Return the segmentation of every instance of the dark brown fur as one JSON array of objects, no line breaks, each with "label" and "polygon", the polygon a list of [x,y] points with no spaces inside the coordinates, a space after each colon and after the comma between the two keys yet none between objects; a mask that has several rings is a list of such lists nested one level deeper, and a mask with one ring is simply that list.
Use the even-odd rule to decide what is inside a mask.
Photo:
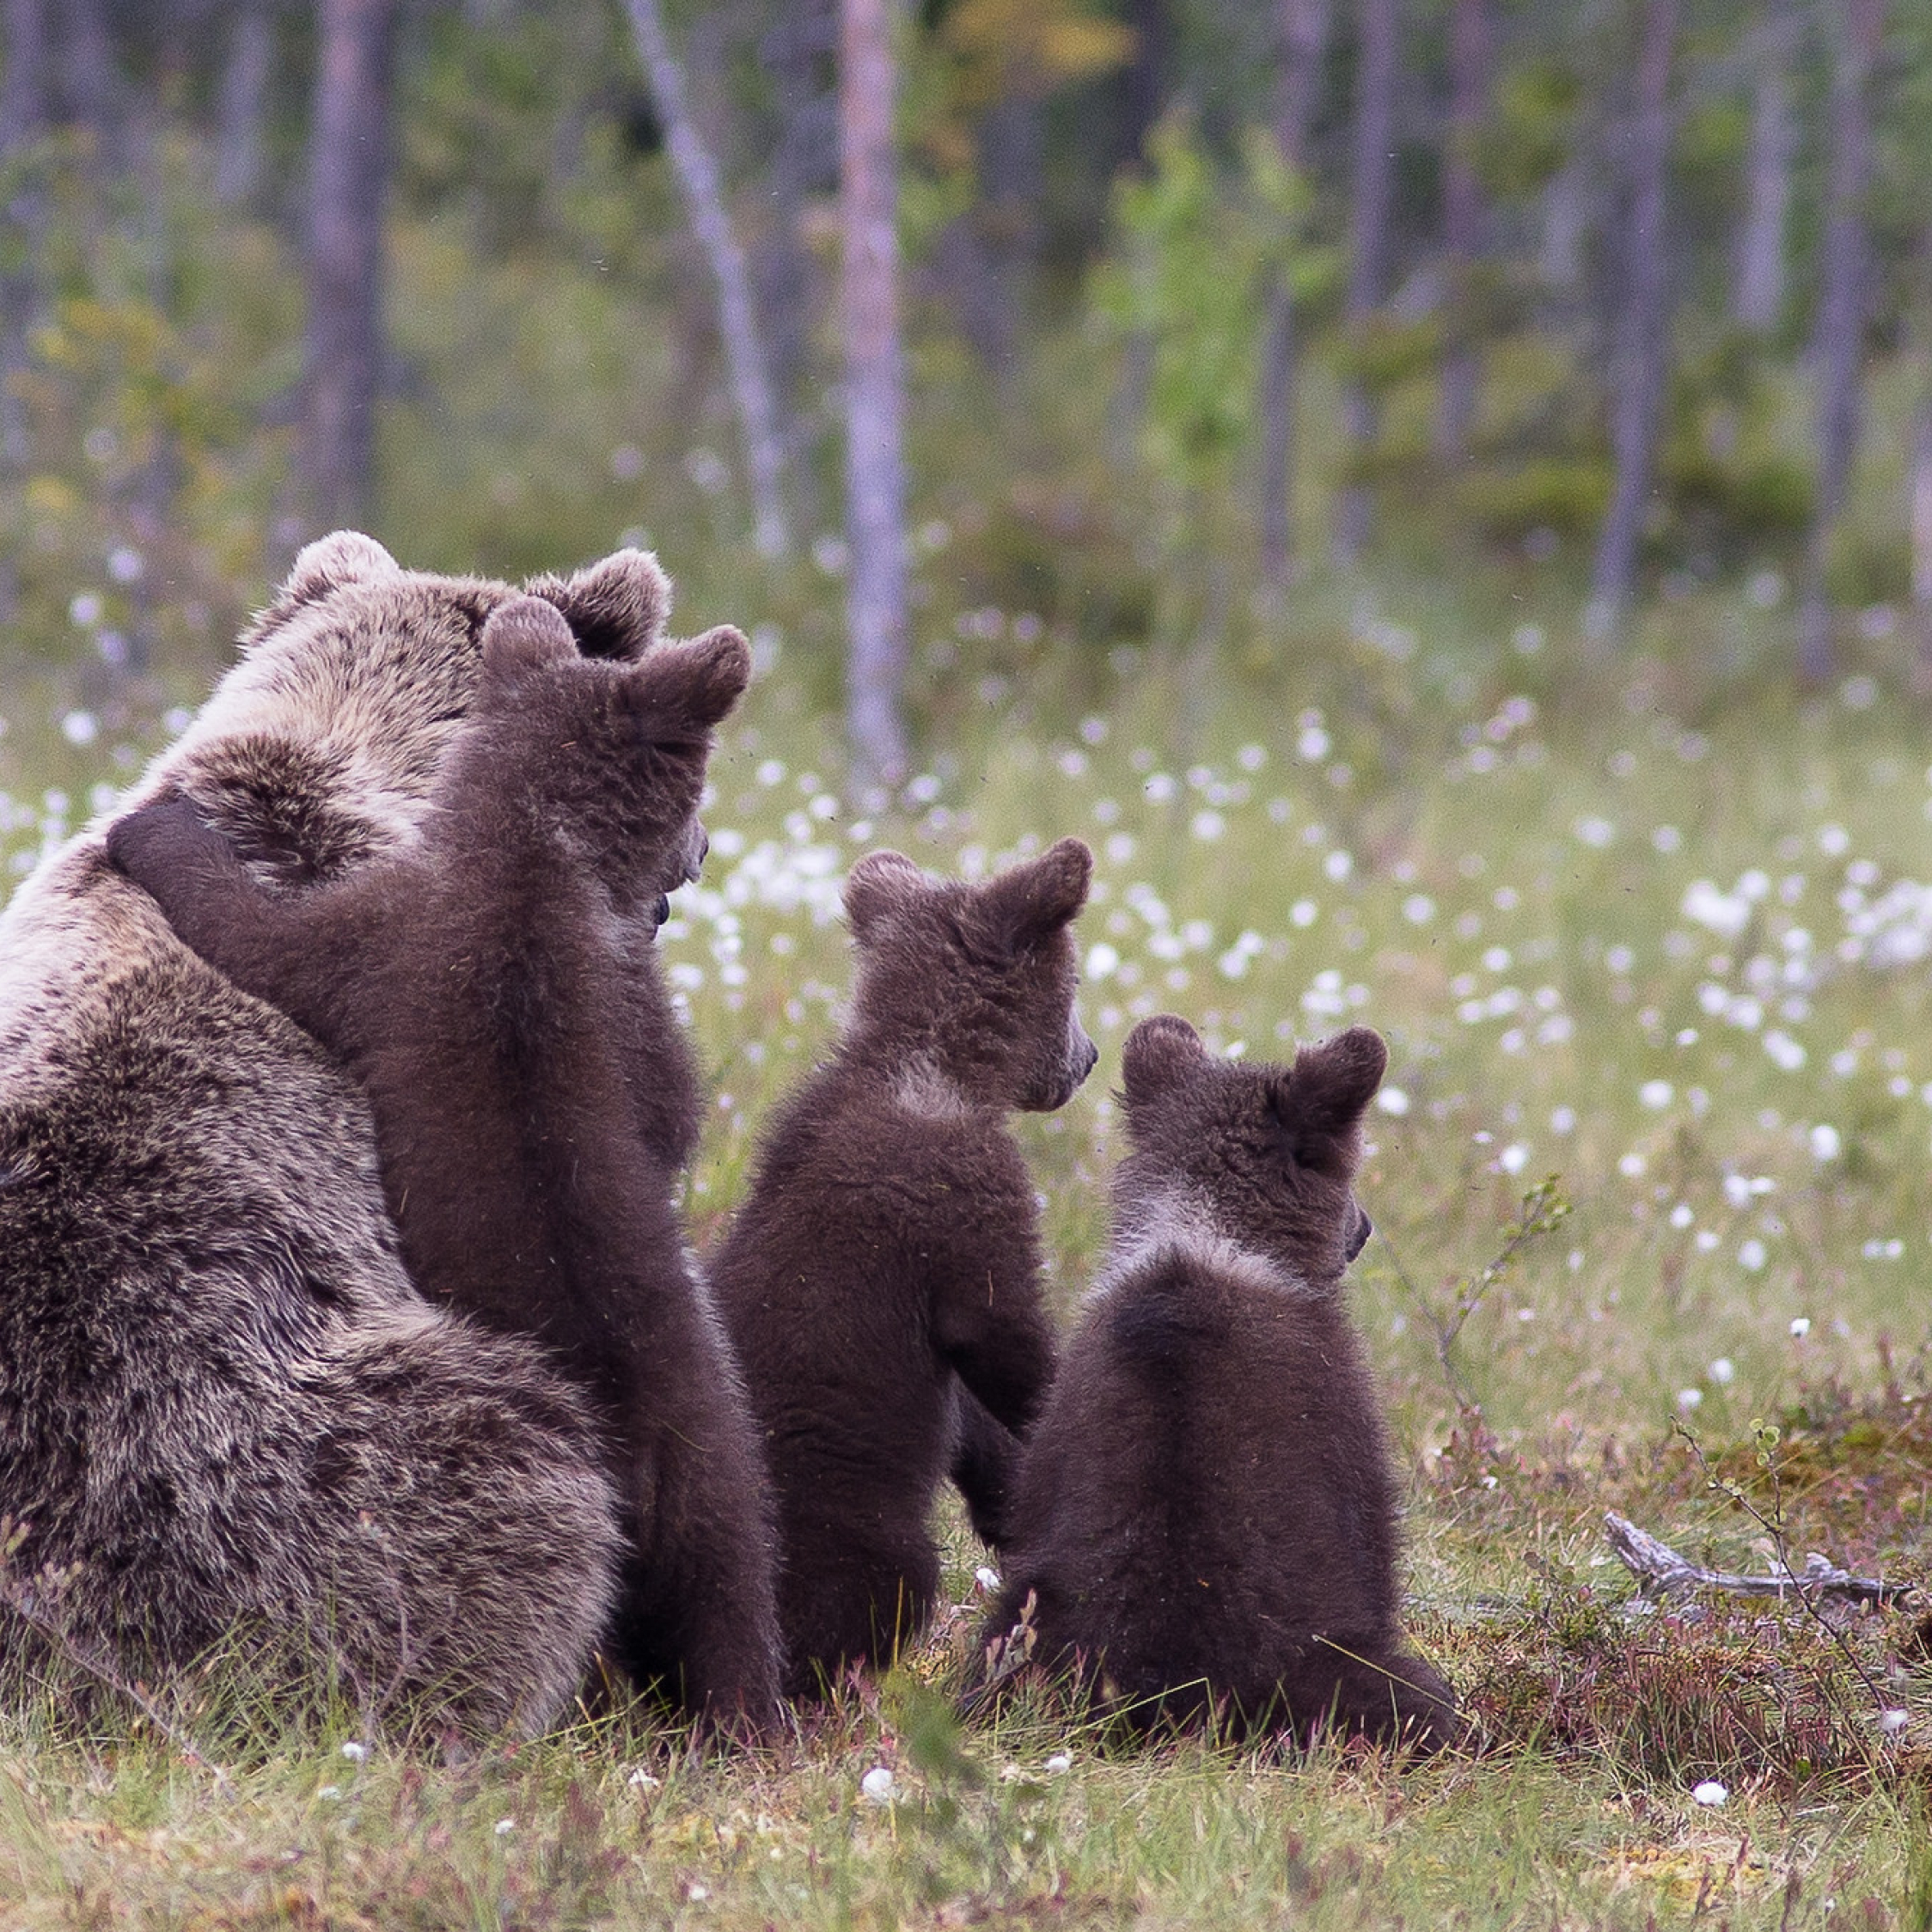
[{"label": "dark brown fur", "polygon": [[1137,1723],[1183,1722],[1214,1707],[1232,1736],[1281,1728],[1305,1737],[1324,1725],[1434,1746],[1457,1733],[1452,1693],[1434,1670],[1405,1648],[1397,1621],[1396,1495],[1370,1372],[1341,1300],[1342,1275],[1368,1230],[1349,1189],[1360,1154],[1360,1121],[1381,1079],[1386,1051],[1373,1030],[1354,1027],[1281,1067],[1213,1059],[1187,1022],[1164,1015],[1138,1025],[1125,1046],[1123,1098],[1131,1151],[1116,1172],[1114,1245],[1023,1458],[1007,1576],[992,1627],[1000,1635],[1032,1596],[1039,1658],[1097,1679]]},{"label": "dark brown fur", "polygon": [[780,1604],[791,1687],[806,1693],[844,1662],[886,1658],[929,1614],[939,1574],[926,1519],[938,1483],[953,1466],[983,1532],[997,1533],[1011,1439],[1032,1422],[1053,1370],[1054,1336],[1038,1296],[1039,1244],[1033,1183],[1005,1122],[1009,1110],[1060,1107],[1090,1072],[1095,1055],[1073,1012],[1077,971],[1069,925],[1085,899],[1091,856],[1070,840],[979,886],[932,881],[897,853],[875,853],[853,868],[845,894],[859,959],[853,1010],[835,1054],[786,1101],[766,1137],[748,1196],[712,1265],[713,1285],[743,1366],[772,1472],[780,1533]]},{"label": "dark brown fur", "polygon": [[553,605],[526,596],[498,608],[483,631],[483,675],[419,846],[330,884],[283,896],[258,887],[228,842],[179,797],[133,813],[109,832],[108,858],[156,898],[182,938],[236,985],[286,1012],[349,1066],[371,1098],[388,1198],[417,1285],[504,1334],[535,1334],[605,1421],[632,1548],[610,1645],[641,1680],[662,1680],[694,1709],[769,1714],[777,1698],[775,1634],[761,1464],[728,1348],[687,1263],[671,1189],[698,1136],[696,1068],[648,947],[625,945],[626,921],[695,872],[703,838],[695,815],[713,727],[741,695],[750,671],[743,639],[728,629],[621,664],[587,660]]}]

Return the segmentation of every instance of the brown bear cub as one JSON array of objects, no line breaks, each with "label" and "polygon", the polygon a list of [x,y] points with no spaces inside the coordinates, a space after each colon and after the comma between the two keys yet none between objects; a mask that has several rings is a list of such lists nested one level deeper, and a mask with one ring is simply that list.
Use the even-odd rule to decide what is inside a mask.
[{"label": "brown bear cub", "polygon": [[1214,1711],[1225,1735],[1310,1734],[1329,1727],[1434,1748],[1458,1733],[1452,1691],[1404,1645],[1397,1623],[1396,1497],[1372,1376],[1341,1299],[1342,1277],[1370,1229],[1351,1192],[1364,1115],[1386,1065],[1379,1036],[1359,1026],[1298,1054],[1291,1067],[1214,1058],[1185,1020],[1161,1015],[1138,1024],[1124,1046],[1123,1100],[1130,1150],[1116,1173],[1112,1247],[1024,1454],[1013,1507],[1006,1581],[988,1630],[1002,1638],[1031,1601],[1036,1658],[1098,1682],[1104,1697],[1140,1727],[1184,1723]]},{"label": "brown bear cub", "polygon": [[1070,925],[1086,899],[1092,857],[1079,841],[1067,840],[981,884],[939,882],[894,853],[872,853],[853,869],[843,896],[858,957],[853,1006],[834,1054],[783,1104],[764,1139],[748,1195],[711,1268],[714,1290],[743,1365],[771,1471],[780,1530],[780,1606],[790,1689],[808,1695],[847,1664],[887,1659],[926,1618],[938,1590],[939,1565],[926,1519],[949,1468],[962,1483],[981,1533],[997,1538],[1012,1439],[1031,1425],[1054,1371],[1055,1335],[1039,1296],[1040,1245],[1034,1184],[1005,1119],[1010,1110],[1054,1110],[1072,1098],[1097,1058],[1075,1013],[1077,965]]},{"label": "brown bear cub", "polygon": [[696,814],[715,725],[733,708],[750,676],[744,639],[725,628],[685,645],[657,642],[651,624],[633,662],[590,660],[552,602],[519,596],[488,617],[476,694],[440,773],[419,841],[307,891],[269,891],[185,797],[172,793],[116,823],[107,838],[110,860],[156,898],[182,941],[244,990],[281,1009],[345,1063],[367,1092],[402,1255],[418,1287],[497,1330],[536,1337],[597,1404],[627,1513],[627,1557],[609,1650],[629,1671],[715,1721],[764,1723],[780,1693],[770,1538],[761,1455],[730,1348],[688,1259],[672,1189],[697,1140],[701,1112],[695,1066],[647,943],[668,910],[664,894],[695,874],[706,842]]}]

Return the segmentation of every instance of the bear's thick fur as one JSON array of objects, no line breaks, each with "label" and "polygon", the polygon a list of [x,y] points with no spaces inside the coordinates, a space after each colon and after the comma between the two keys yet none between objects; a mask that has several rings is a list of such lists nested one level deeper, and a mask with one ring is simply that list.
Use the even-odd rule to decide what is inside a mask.
[{"label": "bear's thick fur", "polygon": [[699,1136],[697,1068],[651,956],[621,957],[612,931],[696,873],[704,837],[696,816],[713,729],[742,694],[750,674],[744,639],[729,628],[617,663],[585,658],[556,606],[528,596],[499,605],[483,627],[481,675],[418,841],[316,887],[287,895],[262,887],[188,799],[173,793],[108,828],[108,859],[156,899],[182,940],[237,987],[285,1012],[352,1072],[370,1101],[387,1195],[415,1286],[501,1334],[533,1336],[590,1402],[610,1446],[630,1551],[608,1648],[639,1679],[661,1682],[694,1712],[769,1717],[778,1699],[776,1629],[761,1459],[728,1346],[688,1262],[672,1189]]},{"label": "bear's thick fur", "polygon": [[[57,1603],[75,1635],[160,1666],[182,1662],[238,1624],[314,1637],[357,1684],[420,1689],[468,1724],[541,1726],[574,1691],[614,1607],[623,1547],[618,1501],[591,1406],[529,1339],[493,1335],[425,1299],[409,1281],[385,1207],[369,1106],[350,1074],[287,1018],[233,987],[179,942],[150,898],[108,866],[95,828],[45,862],[0,916],[0,1513],[26,1527],[15,1570],[74,1566]],[[403,572],[370,539],[343,534],[311,547],[246,638],[244,655],[130,803],[182,791],[265,879],[294,886],[332,877],[419,838],[431,792],[477,683],[481,628],[510,586]],[[650,560],[624,553],[573,577],[535,581],[591,655],[633,657],[656,640],[668,592]],[[629,943],[649,947],[650,908]]]},{"label": "bear's thick fur", "polygon": [[1032,1598],[1037,1659],[1086,1677],[1138,1724],[1187,1722],[1213,1705],[1227,1735],[1280,1729],[1304,1737],[1326,1725],[1427,1747],[1447,1742],[1458,1730],[1452,1690],[1404,1645],[1397,1620],[1396,1495],[1368,1366],[1341,1300],[1342,1275],[1369,1231],[1350,1189],[1360,1156],[1360,1122],[1386,1065],[1381,1038],[1360,1026],[1299,1053],[1291,1067],[1214,1059],[1184,1019],[1162,1015],[1137,1025],[1124,1047],[1123,1099],[1131,1151],[1116,1171],[1112,1247],[1021,1461],[1005,1584],[990,1629],[1000,1636]]},{"label": "bear's thick fur", "polygon": [[780,1604],[790,1688],[808,1694],[844,1662],[886,1658],[928,1615],[939,1570],[926,1517],[949,1464],[963,1482],[981,1529],[997,1534],[1009,1437],[1031,1423],[1053,1371],[1055,1336],[1038,1295],[1039,1244],[1034,1186],[1005,1120],[1012,1109],[1053,1110],[1072,1097],[1096,1057],[1073,1011],[1077,972],[1070,923],[1085,902],[1092,863],[1085,846],[1069,839],[980,885],[936,881],[897,853],[873,853],[853,869],[844,895],[859,963],[852,1012],[834,1054],[783,1104],[765,1137],[748,1195],[712,1265],[713,1287],[742,1363],[764,1437],[780,1530]]}]

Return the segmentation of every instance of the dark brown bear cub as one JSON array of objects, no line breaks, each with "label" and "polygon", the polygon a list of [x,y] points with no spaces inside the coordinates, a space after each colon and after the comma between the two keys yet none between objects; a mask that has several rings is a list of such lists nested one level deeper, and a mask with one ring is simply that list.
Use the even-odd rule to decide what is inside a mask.
[{"label": "dark brown bear cub", "polygon": [[1452,1690],[1404,1646],[1397,1623],[1396,1497],[1370,1373],[1341,1301],[1342,1275],[1369,1231],[1350,1190],[1360,1150],[1360,1120],[1386,1065],[1381,1038],[1359,1026],[1299,1054],[1291,1067],[1213,1058],[1186,1021],[1164,1015],[1140,1023],[1125,1043],[1123,1097],[1130,1151],[1115,1177],[1113,1245],[1022,1459],[1006,1582],[991,1629],[1004,1635],[1032,1597],[1037,1658],[1084,1673],[1137,1724],[1186,1722],[1213,1708],[1229,1736],[1336,1728],[1434,1747],[1458,1733]]},{"label": "dark brown bear cub", "polygon": [[763,1722],[779,1696],[771,1546],[760,1452],[728,1345],[687,1260],[672,1188],[696,1140],[701,1111],[694,1066],[649,948],[668,890],[694,874],[704,842],[696,814],[713,730],[746,688],[749,654],[737,633],[722,629],[687,645],[639,638],[635,662],[588,660],[553,604],[526,596],[498,606],[483,630],[481,678],[416,845],[307,891],[269,892],[186,798],[174,794],[122,820],[107,835],[111,860],[155,897],[183,941],[242,988],[280,1008],[345,1062],[367,1091],[404,1258],[418,1287],[502,1330],[539,1337],[604,1415],[627,1517],[628,1555],[610,1649],[640,1680],[661,1682],[695,1713]]},{"label": "dark brown bear cub", "polygon": [[835,1052],[783,1105],[764,1141],[748,1195],[712,1269],[713,1286],[741,1360],[765,1443],[780,1524],[780,1605],[790,1688],[808,1694],[847,1663],[886,1659],[926,1617],[938,1589],[938,1565],[926,1518],[949,1465],[961,1482],[981,1534],[997,1534],[1009,1437],[1032,1423],[1054,1368],[1054,1333],[1040,1301],[1037,1217],[1033,1183],[1005,1121],[1010,1110],[1051,1110],[1067,1103],[1092,1068],[1096,1051],[1075,1017],[1076,963],[1070,924],[1085,901],[1092,861],[1085,846],[1069,839],[980,885],[936,881],[897,853],[873,853],[853,869],[844,895],[859,963],[851,1013]]}]

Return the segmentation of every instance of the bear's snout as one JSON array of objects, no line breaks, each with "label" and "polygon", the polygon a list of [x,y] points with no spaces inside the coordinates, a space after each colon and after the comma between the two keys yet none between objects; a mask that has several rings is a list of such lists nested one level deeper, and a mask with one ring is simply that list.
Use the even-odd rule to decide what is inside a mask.
[{"label": "bear's snout", "polygon": [[1354,1206],[1354,1224],[1348,1238],[1347,1259],[1350,1263],[1357,1257],[1373,1232],[1373,1222],[1356,1202]]}]

